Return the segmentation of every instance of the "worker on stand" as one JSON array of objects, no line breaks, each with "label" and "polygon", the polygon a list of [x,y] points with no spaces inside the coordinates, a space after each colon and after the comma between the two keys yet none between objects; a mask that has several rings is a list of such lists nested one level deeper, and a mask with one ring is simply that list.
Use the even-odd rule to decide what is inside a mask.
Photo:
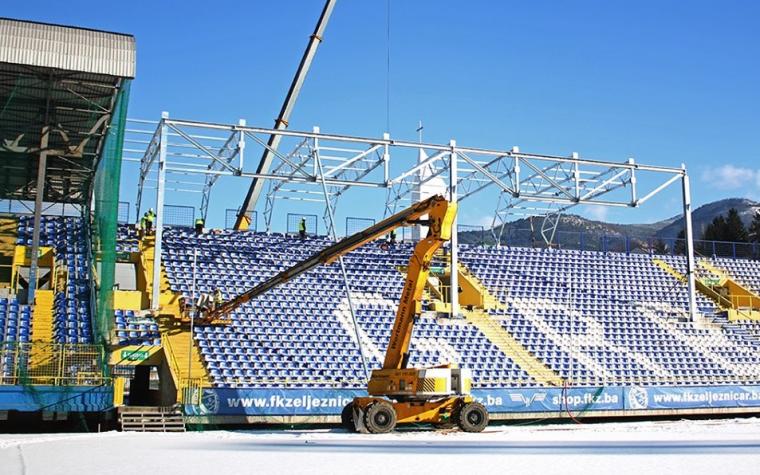
[{"label": "worker on stand", "polygon": [[140,219],[138,226],[138,238],[142,238],[146,235],[146,231],[147,221],[145,215]]},{"label": "worker on stand", "polygon": [[299,223],[299,236],[301,240],[305,240],[306,238],[306,222],[305,218],[301,218],[300,222]]},{"label": "worker on stand", "polygon": [[202,292],[196,302],[196,307],[197,311],[196,318],[203,319],[204,315],[210,310],[211,303],[211,299],[209,294]]},{"label": "worker on stand", "polygon": [[218,287],[214,289],[213,304],[213,310],[217,310],[223,303],[223,296],[221,291]]},{"label": "worker on stand", "polygon": [[397,239],[396,231],[395,230],[391,230],[389,237],[389,240],[390,246],[395,246]]},{"label": "worker on stand", "polygon": [[195,230],[196,236],[198,236],[203,233],[205,223],[203,218],[202,217],[198,217],[195,221]]},{"label": "worker on stand", "polygon": [[151,208],[145,213],[144,217],[146,226],[145,227],[145,232],[147,236],[153,233],[153,227],[156,216],[155,211]]}]

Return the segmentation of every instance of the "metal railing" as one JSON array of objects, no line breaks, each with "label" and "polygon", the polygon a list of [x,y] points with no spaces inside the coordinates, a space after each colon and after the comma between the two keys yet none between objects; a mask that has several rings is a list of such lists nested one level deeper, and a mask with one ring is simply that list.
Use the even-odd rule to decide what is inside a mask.
[{"label": "metal railing", "polygon": [[729,297],[733,308],[746,309],[760,309],[760,299],[754,296],[748,295],[733,295]]},{"label": "metal railing", "polygon": [[[635,235],[593,235],[580,231],[557,231],[551,247],[587,251],[617,252],[667,255],[685,255],[685,239]],[[696,252],[707,256],[760,259],[760,243],[754,242],[742,242],[694,240],[694,247]],[[523,247],[549,247],[543,240],[538,231],[527,229],[511,229],[502,239],[502,244]]]},{"label": "metal railing", "polygon": [[161,338],[162,344],[164,351],[165,356],[169,364],[170,370],[175,376],[175,380],[179,382],[181,375],[181,369],[176,357],[168,332],[164,331],[165,332],[161,332]]},{"label": "metal railing", "polygon": [[23,343],[15,342],[2,342],[0,346],[0,385],[23,385],[88,386],[101,385],[107,383],[108,379],[103,370],[103,349],[101,345],[48,343],[40,342]]},{"label": "metal railing", "polygon": [[203,389],[211,386],[211,384],[203,378],[185,378],[180,381],[178,395],[178,403],[190,405],[199,405],[202,399]]}]

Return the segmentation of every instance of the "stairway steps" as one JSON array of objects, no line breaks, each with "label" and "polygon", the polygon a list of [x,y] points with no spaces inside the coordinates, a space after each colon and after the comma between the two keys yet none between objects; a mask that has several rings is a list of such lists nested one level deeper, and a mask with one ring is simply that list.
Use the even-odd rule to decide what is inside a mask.
[{"label": "stairway steps", "polygon": [[185,432],[186,428],[184,417],[181,412],[175,409],[167,410],[164,408],[141,408],[137,410],[133,408],[126,407],[120,411],[119,416],[120,425],[123,432]]},{"label": "stairway steps", "polygon": [[538,382],[545,385],[559,386],[563,383],[561,377],[554,372],[510,335],[502,328],[501,324],[488,314],[480,310],[466,310],[464,313],[467,320],[481,330],[486,337],[492,342],[505,354],[515,361],[520,367],[531,375]]},{"label": "stairway steps", "polygon": [[[210,378],[195,341],[190,343],[189,328],[183,324],[180,314],[177,295],[172,292],[164,269],[162,267],[160,281],[160,311],[157,320],[162,337],[162,345],[167,355],[170,350],[174,358],[170,362],[170,368],[179,392],[182,380],[199,378],[209,384]],[[152,294],[154,237],[149,237],[140,241],[140,248],[142,255],[143,269],[149,301]],[[188,374],[188,364],[191,368]]]}]

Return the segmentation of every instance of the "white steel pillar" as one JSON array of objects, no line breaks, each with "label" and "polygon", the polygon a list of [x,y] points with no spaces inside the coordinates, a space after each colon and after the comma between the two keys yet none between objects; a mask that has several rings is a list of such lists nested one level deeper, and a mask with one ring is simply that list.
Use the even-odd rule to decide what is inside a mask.
[{"label": "white steel pillar", "polygon": [[[346,268],[343,256],[339,256],[338,259],[346,291],[347,301],[353,324],[355,336],[359,349],[365,380],[369,381],[369,370],[367,366],[367,358],[364,351],[354,305],[352,299],[350,286]],[[325,202],[326,209],[329,220],[329,227],[328,231],[334,242],[338,243],[335,221],[334,211],[330,203],[328,189],[326,184],[318,147],[315,138],[315,145],[314,160],[318,175],[321,181]],[[313,133],[319,133],[319,128],[314,126]]]},{"label": "white steel pillar", "polygon": [[690,189],[689,178],[685,169],[685,165],[681,165],[684,172],[682,178],[683,201],[685,234],[685,240],[686,262],[687,268],[686,273],[688,289],[689,314],[692,321],[695,321],[697,316],[697,310],[695,286],[695,263],[693,243],[693,234]]},{"label": "white steel pillar", "polygon": [[[450,292],[451,318],[459,317],[458,279],[458,211],[453,221],[452,226],[450,244],[451,242],[451,251],[450,256],[451,260],[450,273]],[[450,143],[449,182],[449,203],[457,205],[457,187],[458,175],[457,164],[456,141],[451,139]]]},{"label": "white steel pillar", "polygon": [[[42,128],[42,134],[40,146],[41,151],[39,157],[33,224],[33,237],[32,246],[30,252],[30,266],[28,284],[27,303],[32,306],[35,302],[35,294],[38,282],[39,264],[39,254],[41,227],[41,216],[44,198],[44,194],[46,178],[46,166],[48,153],[48,142],[50,129],[47,125]],[[52,284],[54,278],[51,267],[50,281]]]},{"label": "white steel pillar", "polygon": [[168,133],[165,121],[169,116],[168,112],[162,112],[162,116],[159,146],[156,209],[155,238],[153,270],[153,283],[151,303],[151,309],[158,312],[160,304],[160,287],[163,222],[164,201],[165,195],[166,165],[168,138]]}]

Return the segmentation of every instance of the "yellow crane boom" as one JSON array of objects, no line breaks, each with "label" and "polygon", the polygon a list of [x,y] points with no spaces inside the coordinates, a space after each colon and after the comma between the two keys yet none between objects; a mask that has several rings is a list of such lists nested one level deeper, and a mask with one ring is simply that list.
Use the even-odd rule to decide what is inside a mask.
[{"label": "yellow crane boom", "polygon": [[382,368],[373,370],[367,388],[368,396],[356,398],[344,408],[341,418],[347,428],[362,432],[381,433],[391,431],[397,423],[411,423],[428,422],[440,427],[458,426],[464,431],[481,432],[488,422],[488,413],[483,405],[475,401],[469,393],[471,382],[470,371],[450,364],[429,368],[407,368],[410,344],[416,317],[421,313],[422,296],[434,255],[444,242],[450,239],[457,208],[455,203],[450,203],[442,196],[436,195],[418,203],[360,232],[349,236],[270,278],[206,314],[206,321],[220,320],[240,306],[273,288],[294,278],[320,265],[328,265],[349,252],[402,226],[420,223],[430,227],[427,236],[418,242],[410,258],[405,281]]}]

